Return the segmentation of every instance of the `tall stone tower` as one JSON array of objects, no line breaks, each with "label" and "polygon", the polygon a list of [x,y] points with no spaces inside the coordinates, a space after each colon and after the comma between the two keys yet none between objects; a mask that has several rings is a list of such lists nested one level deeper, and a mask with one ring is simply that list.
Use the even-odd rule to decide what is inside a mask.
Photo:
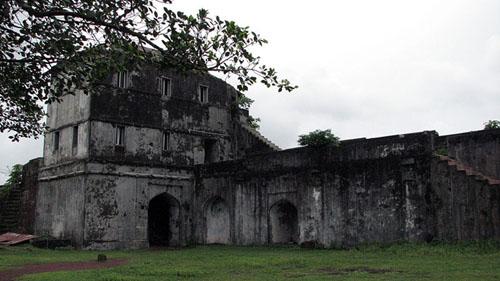
[{"label": "tall stone tower", "polygon": [[[45,235],[72,240],[76,246],[95,248],[131,248],[157,244],[173,246],[182,245],[190,241],[193,226],[191,218],[194,188],[193,169],[194,165],[236,159],[251,153],[275,151],[276,147],[247,125],[248,112],[237,107],[238,92],[225,82],[208,74],[181,75],[173,71],[159,71],[153,67],[143,66],[140,71],[115,73],[109,76],[96,94],[86,95],[78,91],[63,96],[62,102],[49,105],[47,123],[50,128],[45,137],[43,164],[40,175],[35,231],[37,235]],[[169,222],[155,221],[155,214],[168,211]]]}]

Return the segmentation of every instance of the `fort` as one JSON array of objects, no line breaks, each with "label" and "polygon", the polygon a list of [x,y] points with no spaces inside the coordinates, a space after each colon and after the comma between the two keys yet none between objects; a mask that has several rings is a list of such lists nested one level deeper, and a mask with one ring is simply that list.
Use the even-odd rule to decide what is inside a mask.
[{"label": "fort", "polygon": [[38,236],[69,240],[75,247],[93,249],[144,248],[151,246],[165,246],[174,247],[210,243],[245,245],[289,244],[293,243],[315,247],[350,247],[363,243],[389,243],[399,241],[439,241],[500,239],[500,130],[496,129],[441,136],[432,131],[367,139],[363,138],[342,141],[339,146],[307,147],[281,150],[249,125],[247,111],[238,107],[238,91],[223,81],[208,74],[180,75],[173,71],[162,72],[150,67],[143,67],[141,71],[117,73],[109,76],[98,93],[85,95],[78,91],[64,96],[61,102],[49,104],[43,159],[34,159],[24,166],[23,180],[0,205],[0,227],[6,230],[34,233]]}]

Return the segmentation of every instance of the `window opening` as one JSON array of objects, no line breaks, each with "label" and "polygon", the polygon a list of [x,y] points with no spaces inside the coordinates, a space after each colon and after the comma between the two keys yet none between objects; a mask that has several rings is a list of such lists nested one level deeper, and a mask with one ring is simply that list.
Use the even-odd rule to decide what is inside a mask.
[{"label": "window opening", "polygon": [[60,133],[59,131],[55,131],[54,134],[54,143],[53,147],[54,151],[55,151],[59,149],[60,141]]},{"label": "window opening", "polygon": [[116,126],[115,131],[115,145],[122,146],[124,145],[124,139],[125,127],[123,126]]},{"label": "window opening", "polygon": [[117,77],[117,84],[116,86],[120,88],[127,88],[129,83],[129,72],[127,71],[121,71],[123,72],[118,72]]},{"label": "window opening", "polygon": [[201,103],[205,103],[208,102],[208,87],[203,85],[200,85],[199,87],[198,94],[198,98]]},{"label": "window opening", "polygon": [[170,79],[166,77],[161,77],[157,79],[158,83],[159,92],[164,96],[169,97],[171,96],[171,79]]},{"label": "window opening", "polygon": [[73,135],[72,144],[73,148],[76,148],[78,144],[78,125],[73,127]]},{"label": "window opening", "polygon": [[217,161],[218,156],[216,144],[217,144],[217,141],[212,139],[206,139],[204,142],[204,163],[209,164],[207,163],[212,163]]},{"label": "window opening", "polygon": [[163,137],[162,146],[164,151],[168,151],[170,146],[170,133],[166,132],[163,133]]}]

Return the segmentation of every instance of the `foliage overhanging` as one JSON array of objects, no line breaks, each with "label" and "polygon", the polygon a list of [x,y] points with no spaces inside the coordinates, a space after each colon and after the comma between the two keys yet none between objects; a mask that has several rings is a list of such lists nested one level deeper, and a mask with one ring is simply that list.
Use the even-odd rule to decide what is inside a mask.
[{"label": "foliage overhanging", "polygon": [[45,115],[44,104],[58,101],[63,94],[74,89],[80,89],[87,94],[97,89],[101,80],[110,73],[132,68],[144,63],[156,65],[159,69],[174,68],[181,72],[218,72],[228,76],[233,75],[238,79],[238,91],[246,91],[250,85],[260,82],[269,87],[276,87],[278,91],[291,91],[296,87],[287,80],[278,78],[275,69],[261,63],[260,58],[249,51],[249,47],[266,45],[266,40],[246,27],[242,27],[231,21],[209,16],[207,11],[202,9],[193,16],[169,9],[170,0],[111,0],[105,1],[77,0],[5,0],[0,3],[0,132],[11,132],[10,138],[17,141],[21,137],[36,137],[42,134],[45,128],[41,121]]}]

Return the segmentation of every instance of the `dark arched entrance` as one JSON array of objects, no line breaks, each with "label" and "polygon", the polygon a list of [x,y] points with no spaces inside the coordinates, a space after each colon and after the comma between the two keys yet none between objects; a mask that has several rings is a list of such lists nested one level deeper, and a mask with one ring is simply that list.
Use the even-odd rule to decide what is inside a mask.
[{"label": "dark arched entrance", "polygon": [[166,193],[161,194],[156,196],[149,202],[148,211],[148,240],[150,246],[179,246],[179,202],[172,196]]},{"label": "dark arched entrance", "polygon": [[285,200],[281,200],[274,204],[270,209],[269,214],[270,242],[276,244],[297,243],[299,237],[298,218],[298,214],[297,210],[295,206],[289,202]]},{"label": "dark arched entrance", "polygon": [[217,197],[208,201],[205,207],[206,229],[206,244],[228,244],[230,240],[230,223],[229,210],[228,206],[225,201],[221,198]]}]

